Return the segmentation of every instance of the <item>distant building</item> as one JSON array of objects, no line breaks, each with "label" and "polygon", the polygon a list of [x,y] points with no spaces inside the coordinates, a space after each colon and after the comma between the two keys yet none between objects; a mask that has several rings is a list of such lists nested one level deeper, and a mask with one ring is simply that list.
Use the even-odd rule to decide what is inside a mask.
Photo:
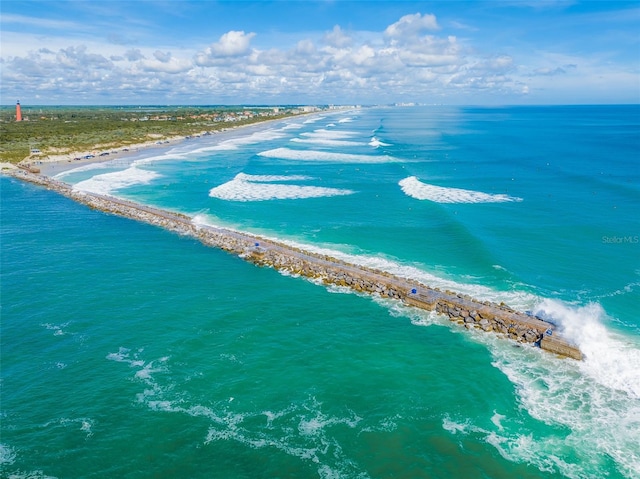
[{"label": "distant building", "polygon": [[21,108],[19,100],[18,99],[16,106],[16,122],[18,122],[22,121]]}]

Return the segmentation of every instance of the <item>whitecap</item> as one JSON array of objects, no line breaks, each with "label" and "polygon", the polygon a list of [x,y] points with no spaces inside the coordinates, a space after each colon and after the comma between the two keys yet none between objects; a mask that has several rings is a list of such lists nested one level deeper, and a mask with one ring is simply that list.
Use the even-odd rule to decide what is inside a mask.
[{"label": "whitecap", "polygon": [[279,181],[295,181],[308,180],[312,178],[297,175],[293,176],[272,176],[248,175],[241,173],[230,181],[209,190],[209,197],[232,201],[257,201],[327,197],[354,194],[352,190],[313,186],[307,186],[277,183],[273,183]]},{"label": "whitecap", "polygon": [[323,163],[364,163],[373,164],[399,162],[400,161],[388,155],[380,156],[357,154],[349,154],[333,152],[308,150],[297,150],[286,148],[278,148],[257,153],[260,156],[271,158],[288,160],[305,161]]},{"label": "whitecap", "polygon": [[162,176],[155,172],[138,168],[133,166],[125,170],[98,175],[73,185],[73,189],[77,191],[105,195],[110,195],[114,191],[141,184],[148,184],[154,180]]},{"label": "whitecap", "polygon": [[503,194],[491,194],[475,191],[456,188],[441,187],[420,182],[417,177],[412,176],[403,179],[399,183],[403,192],[408,196],[412,197],[419,200],[427,200],[439,203],[484,203],[507,202],[519,202],[523,199]]},{"label": "whitecap", "polygon": [[382,142],[374,136],[375,137],[372,137],[369,143],[370,146],[377,148],[383,146],[391,146],[390,144]]},{"label": "whitecap", "polygon": [[307,138],[326,139],[345,139],[354,137],[359,135],[359,133],[355,131],[347,130],[334,130],[318,129],[311,132],[304,132],[299,135]]},{"label": "whitecap", "polygon": [[313,144],[325,146],[338,147],[342,147],[361,146],[365,143],[360,142],[344,140],[340,140],[321,138],[294,138],[290,140],[292,142],[306,144]]}]

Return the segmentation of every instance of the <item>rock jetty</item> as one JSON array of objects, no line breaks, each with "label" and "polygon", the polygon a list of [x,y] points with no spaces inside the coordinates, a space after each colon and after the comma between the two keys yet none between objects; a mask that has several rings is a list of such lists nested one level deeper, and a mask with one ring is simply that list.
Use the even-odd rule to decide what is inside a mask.
[{"label": "rock jetty", "polygon": [[487,332],[495,332],[516,342],[533,344],[558,355],[581,360],[583,355],[578,348],[561,337],[553,324],[525,313],[514,310],[505,305],[479,300],[450,291],[442,291],[409,279],[396,276],[385,272],[346,262],[332,257],[303,250],[254,235],[195,223],[192,218],[186,215],[150,207],[112,197],[77,191],[69,185],[24,169],[16,169],[6,173],[19,179],[43,186],[95,209],[155,225],[182,235],[187,235],[198,239],[204,244],[224,250],[260,266],[268,266],[287,273],[314,279],[323,283],[346,287],[358,292],[366,293],[400,301],[408,305],[440,314],[468,329],[480,329]]}]

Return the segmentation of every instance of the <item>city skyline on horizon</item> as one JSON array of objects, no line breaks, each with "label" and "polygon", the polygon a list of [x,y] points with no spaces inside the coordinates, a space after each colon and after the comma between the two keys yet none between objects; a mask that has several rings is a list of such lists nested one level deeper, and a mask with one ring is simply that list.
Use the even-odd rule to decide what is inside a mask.
[{"label": "city skyline on horizon", "polygon": [[465,105],[640,103],[640,8],[636,2],[597,2],[564,0],[526,1],[393,2],[385,1],[166,2],[146,1],[86,2],[50,2],[9,0],[2,3],[0,21],[2,39],[0,95],[7,107],[19,100],[25,105],[166,105],[366,105],[404,103]]}]

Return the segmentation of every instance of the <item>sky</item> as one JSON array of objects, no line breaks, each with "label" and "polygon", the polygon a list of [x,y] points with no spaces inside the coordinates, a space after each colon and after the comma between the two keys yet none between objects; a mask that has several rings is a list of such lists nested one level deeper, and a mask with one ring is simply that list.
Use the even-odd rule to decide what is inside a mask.
[{"label": "sky", "polygon": [[465,1],[382,1],[304,0],[292,1],[119,0],[32,1],[2,0],[0,7],[0,104],[77,105],[358,104],[362,105],[400,103],[472,105],[640,103],[640,1],[517,0]]}]

